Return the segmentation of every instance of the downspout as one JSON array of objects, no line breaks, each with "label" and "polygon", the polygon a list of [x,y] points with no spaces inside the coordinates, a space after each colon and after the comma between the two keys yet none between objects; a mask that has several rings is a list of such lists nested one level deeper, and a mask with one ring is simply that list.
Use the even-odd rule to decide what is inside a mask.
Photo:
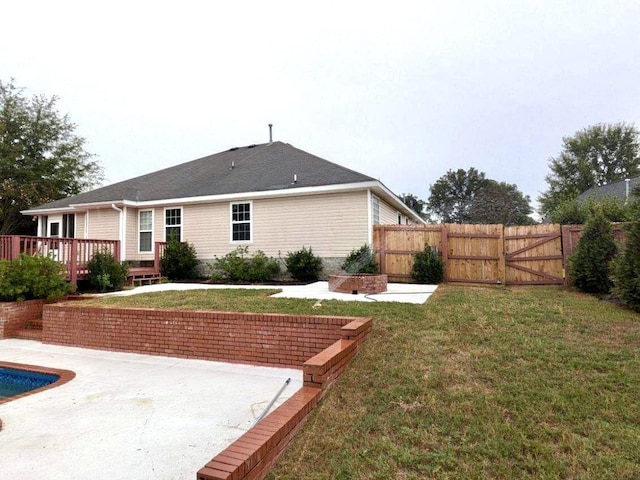
[{"label": "downspout", "polygon": [[372,207],[373,209],[372,202],[373,202],[371,189],[367,189],[367,207],[368,221],[368,239],[367,241],[369,246],[373,247],[373,218],[372,214],[373,212]]},{"label": "downspout", "polygon": [[124,220],[123,210],[119,208],[114,204],[110,206],[119,213],[119,227],[120,253],[120,260],[124,262],[126,255],[126,250],[124,232],[123,226]]}]

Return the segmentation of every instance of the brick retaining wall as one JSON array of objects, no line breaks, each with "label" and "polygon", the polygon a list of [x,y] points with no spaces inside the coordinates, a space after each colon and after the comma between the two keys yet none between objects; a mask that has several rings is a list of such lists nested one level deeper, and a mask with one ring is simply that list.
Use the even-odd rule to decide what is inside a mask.
[{"label": "brick retaining wall", "polygon": [[199,470],[196,475],[197,480],[260,480],[264,478],[306,420],[308,415],[353,357],[372,329],[372,320],[367,318],[226,312],[99,308],[66,303],[46,305],[43,312],[43,339],[45,343],[148,354],[274,366],[300,367],[303,371],[304,386],[290,398]]},{"label": "brick retaining wall", "polygon": [[301,368],[304,362],[341,338],[341,327],[353,321],[353,317],[310,316],[204,311],[186,311],[151,309],[98,308],[66,303],[46,305],[43,315],[43,342],[61,345],[148,354],[252,364]]}]

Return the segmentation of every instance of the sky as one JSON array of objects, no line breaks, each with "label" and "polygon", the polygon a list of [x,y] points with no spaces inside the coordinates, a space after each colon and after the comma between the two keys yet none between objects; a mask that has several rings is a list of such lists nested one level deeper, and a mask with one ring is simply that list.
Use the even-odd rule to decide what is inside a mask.
[{"label": "sky", "polygon": [[545,190],[549,159],[561,153],[563,139],[592,124],[624,122],[640,126],[640,8],[638,0],[438,1],[246,1],[226,2],[183,0],[179,2],[120,0],[106,2],[25,0],[4,4],[0,13],[0,81],[13,80],[28,93],[59,97],[57,110],[68,115],[103,169],[109,184],[239,146],[268,142],[271,122],[274,139],[379,179],[396,194],[409,193],[427,201],[430,186],[449,170],[476,168],[492,179],[514,184],[534,201]]}]

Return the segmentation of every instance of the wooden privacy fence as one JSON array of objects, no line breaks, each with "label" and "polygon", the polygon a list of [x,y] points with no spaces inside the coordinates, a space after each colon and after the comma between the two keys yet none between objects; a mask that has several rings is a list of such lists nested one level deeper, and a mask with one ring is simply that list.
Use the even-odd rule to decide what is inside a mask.
[{"label": "wooden privacy fence", "polygon": [[[506,227],[500,224],[484,225],[443,224],[439,225],[374,225],[373,247],[378,256],[381,272],[388,275],[389,281],[402,282],[412,281],[410,273],[413,263],[413,254],[423,250],[426,245],[437,248],[445,266],[445,279],[449,282],[518,285],[566,284],[568,278],[569,258],[575,249],[583,226],[550,224]],[[619,225],[614,225],[615,238],[620,243],[624,243],[624,233]]]}]

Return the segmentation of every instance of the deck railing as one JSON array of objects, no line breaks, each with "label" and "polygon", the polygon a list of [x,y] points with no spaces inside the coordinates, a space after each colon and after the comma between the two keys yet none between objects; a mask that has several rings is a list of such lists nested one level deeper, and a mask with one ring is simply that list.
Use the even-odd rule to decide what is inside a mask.
[{"label": "deck railing", "polygon": [[15,260],[23,253],[32,256],[40,255],[49,257],[64,265],[67,271],[67,277],[75,289],[78,279],[84,278],[88,272],[87,267],[88,262],[96,252],[106,251],[111,253],[117,261],[120,261],[120,241],[116,240],[36,237],[30,236],[0,236],[0,259]]},{"label": "deck railing", "polygon": [[[0,259],[7,260],[15,260],[23,253],[32,256],[40,255],[49,257],[64,265],[67,271],[67,277],[75,290],[79,279],[85,278],[88,273],[87,264],[96,252],[110,252],[117,261],[121,261],[121,248],[120,241],[115,240],[86,239],[21,236],[0,236]],[[166,248],[167,242],[155,242],[153,267],[146,267],[147,273],[153,273],[160,274],[160,261]]]}]

